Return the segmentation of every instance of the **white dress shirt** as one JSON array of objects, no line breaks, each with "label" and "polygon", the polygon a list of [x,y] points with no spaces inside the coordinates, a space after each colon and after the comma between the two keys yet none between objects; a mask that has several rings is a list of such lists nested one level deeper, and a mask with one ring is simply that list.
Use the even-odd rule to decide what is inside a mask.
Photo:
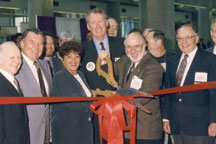
[{"label": "white dress shirt", "polygon": [[84,90],[87,96],[87,97],[91,97],[92,95],[90,91],[85,84],[81,78],[78,74],[74,75],[73,75],[77,80],[80,84]]},{"label": "white dress shirt", "polygon": [[98,54],[101,50],[101,47],[100,42],[104,42],[103,43],[105,50],[109,52],[109,45],[108,36],[105,36],[104,40],[102,41],[100,41],[96,40],[93,36],[93,41],[96,47]]},{"label": "white dress shirt", "polygon": [[216,56],[216,45],[214,45],[213,51],[213,55],[214,53]]},{"label": "white dress shirt", "polygon": [[[198,48],[196,47],[192,52],[188,54],[187,63],[184,73],[182,79],[180,86],[183,86],[185,79],[191,65],[193,60]],[[178,68],[176,72],[178,71],[180,65],[182,60],[183,60],[185,54],[183,53],[182,53],[178,66]]]}]

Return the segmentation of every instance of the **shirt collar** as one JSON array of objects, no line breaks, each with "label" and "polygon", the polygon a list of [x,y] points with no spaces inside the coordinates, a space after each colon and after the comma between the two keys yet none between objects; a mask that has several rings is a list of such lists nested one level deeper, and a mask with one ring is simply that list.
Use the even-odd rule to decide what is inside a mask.
[{"label": "shirt collar", "polygon": [[109,47],[108,36],[106,35],[103,41],[100,41],[96,40],[93,36],[93,41],[95,45],[98,52],[102,49],[101,48],[100,42],[103,42],[104,46],[104,48],[108,51],[109,51]]},{"label": "shirt collar", "polygon": [[[193,51],[188,54],[187,54],[189,58],[190,58],[194,57],[198,49],[197,46]],[[185,54],[183,52],[181,57],[183,58]]]},{"label": "shirt collar", "polygon": [[11,82],[15,81],[14,80],[14,75],[11,74],[2,69],[0,69],[0,72]]},{"label": "shirt collar", "polygon": [[22,54],[22,55],[25,60],[29,66],[32,66],[33,65],[33,61],[29,58],[23,53]]}]

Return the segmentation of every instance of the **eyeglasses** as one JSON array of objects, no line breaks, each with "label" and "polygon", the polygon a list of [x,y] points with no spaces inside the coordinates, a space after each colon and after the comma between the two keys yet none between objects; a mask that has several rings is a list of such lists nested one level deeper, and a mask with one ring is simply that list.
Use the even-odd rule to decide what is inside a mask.
[{"label": "eyeglasses", "polygon": [[178,37],[175,39],[179,42],[181,42],[185,40],[188,41],[192,40],[192,38],[197,36],[198,35],[194,35],[190,36],[182,37]]},{"label": "eyeglasses", "polygon": [[129,46],[126,46],[126,50],[127,49],[130,51],[133,49],[137,51],[141,50],[143,46],[143,44],[139,45]]},{"label": "eyeglasses", "polygon": [[118,27],[114,26],[115,25],[110,25],[109,28],[112,28],[114,30],[118,30]]}]

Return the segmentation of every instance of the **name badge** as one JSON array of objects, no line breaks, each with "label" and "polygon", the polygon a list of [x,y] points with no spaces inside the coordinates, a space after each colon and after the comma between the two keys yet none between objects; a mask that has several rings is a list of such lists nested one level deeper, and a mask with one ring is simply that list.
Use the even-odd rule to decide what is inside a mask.
[{"label": "name badge", "polygon": [[132,88],[138,90],[141,88],[143,80],[139,78],[139,77],[135,75],[135,76],[132,77],[132,82],[131,80],[130,88]]},{"label": "name badge", "polygon": [[195,74],[195,78],[194,82],[195,84],[203,82],[207,82],[208,77],[208,73],[204,72],[196,72]]}]

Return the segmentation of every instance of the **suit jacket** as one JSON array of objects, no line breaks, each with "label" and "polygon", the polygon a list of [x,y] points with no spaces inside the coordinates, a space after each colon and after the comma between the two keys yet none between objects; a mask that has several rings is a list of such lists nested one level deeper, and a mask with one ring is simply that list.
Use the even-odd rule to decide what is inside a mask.
[{"label": "suit jacket", "polygon": [[[29,123],[30,135],[31,144],[43,144],[44,142],[45,134],[46,136],[46,142],[48,142],[49,134],[49,105],[39,104],[35,105],[27,105],[27,110],[29,119]],[[20,82],[20,86],[22,90],[25,97],[40,97],[42,96],[39,85],[36,80],[30,68],[25,60],[24,58],[23,61],[21,68],[16,76],[19,82]],[[38,60],[38,62],[40,69],[42,73],[45,77],[47,81],[50,90],[52,80],[50,70],[48,64],[41,60]],[[46,135],[45,132],[45,128],[46,130]]]},{"label": "suit jacket", "polygon": [[52,56],[53,68],[53,72],[52,70],[53,74],[53,75],[63,68],[63,66],[61,60],[57,58],[53,57]]},{"label": "suit jacket", "polygon": [[[51,113],[52,117],[51,121],[52,127],[52,135],[53,143],[56,144],[73,144],[71,143],[80,144],[93,144],[93,127],[91,121],[92,113],[89,108],[89,106],[91,102],[69,102],[67,103],[61,103],[53,104],[52,106]],[[52,92],[51,96],[57,96],[76,97],[80,96],[82,97],[86,97],[86,96],[85,92],[80,84],[73,75],[72,75],[64,68],[58,72],[57,73],[54,77],[53,82]],[[79,72],[78,73],[81,78],[88,88],[88,85],[84,78],[84,77],[83,73]]]},{"label": "suit jacket", "polygon": [[[208,127],[211,122],[216,122],[216,89],[208,89],[206,90],[202,90],[186,92],[179,93],[167,95],[162,98],[162,110],[163,118],[170,120],[171,132],[173,134],[180,134],[180,131],[182,131],[186,134],[192,136],[208,136]],[[199,73],[200,74],[207,75],[207,81],[216,81],[216,65],[215,67],[216,56],[210,53],[200,49],[198,49],[187,74],[183,85],[189,85],[195,83],[195,74]],[[174,57],[167,62],[167,72],[165,81],[165,87],[167,88],[176,87],[176,73],[178,65],[180,60],[181,54]]]},{"label": "suit jacket", "polygon": [[[12,105],[0,105],[0,144],[30,144],[29,130],[28,123],[28,118],[26,108],[27,107],[23,104],[16,104]],[[23,96],[19,94],[14,86],[0,73],[0,97],[21,97]]]},{"label": "suit jacket", "polygon": [[[92,39],[91,41],[88,42],[88,41],[83,44],[84,54],[81,64],[82,64],[81,70],[84,74],[91,89],[96,90],[94,89],[99,88],[102,90],[109,89],[113,89],[113,87],[109,85],[103,77],[98,76],[98,75],[96,71],[96,61],[98,57],[98,53],[97,51],[94,43]],[[108,37],[109,43],[109,48],[112,62],[114,62],[116,59],[121,57],[125,53],[124,49],[123,40],[122,38],[112,37]],[[90,63],[93,63],[92,71],[87,68]],[[94,67],[95,65],[95,69]]]},{"label": "suit jacket", "polygon": [[[119,78],[118,80],[119,86],[120,86],[124,89],[129,89],[133,77],[136,76],[140,79],[142,80],[142,82],[141,87],[137,90],[147,92],[154,91],[160,89],[162,81],[163,71],[163,69],[161,65],[153,58],[151,56],[148,52],[142,59],[133,71],[128,79],[128,81],[126,81],[127,77],[127,74],[131,64],[132,64],[131,60],[126,56],[121,57],[121,59],[116,62],[114,67],[115,73]],[[137,117],[136,138],[139,139],[161,139],[162,135],[162,121],[160,111],[160,104],[159,97],[154,98],[156,99],[139,98],[135,99],[138,101],[149,110],[152,114],[153,115],[150,115],[138,109]],[[129,132],[126,132],[126,138],[129,138]]]},{"label": "suit jacket", "polygon": [[213,53],[214,49],[214,45],[213,47],[207,48],[206,51]]}]

